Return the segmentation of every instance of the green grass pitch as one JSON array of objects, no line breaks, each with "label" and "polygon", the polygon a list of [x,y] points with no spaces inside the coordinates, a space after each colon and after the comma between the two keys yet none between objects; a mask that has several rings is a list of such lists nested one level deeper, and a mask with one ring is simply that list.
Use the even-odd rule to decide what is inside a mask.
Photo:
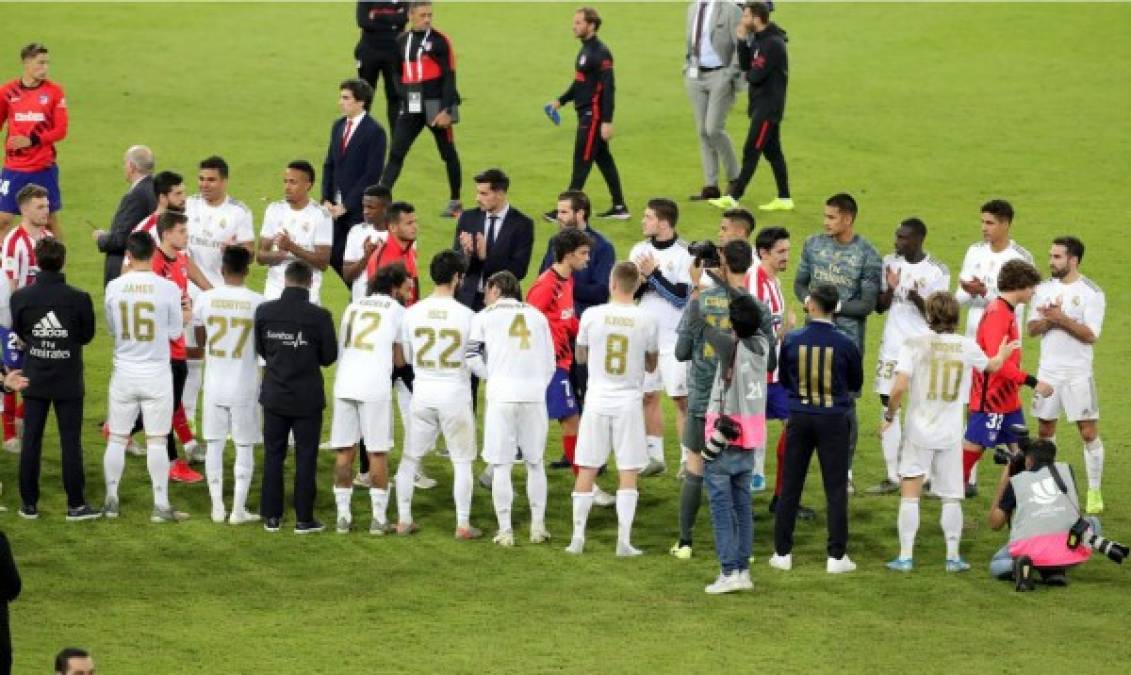
[{"label": "green grass pitch", "polygon": [[[701,590],[717,573],[707,510],[701,512],[694,560],[679,563],[665,554],[676,533],[677,484],[672,474],[644,481],[634,538],[649,554],[629,562],[613,558],[615,515],[595,509],[588,554],[578,559],[561,553],[570,528],[567,475],[552,472],[549,517],[554,545],[500,550],[488,542],[454,543],[449,466],[434,456],[425,463],[440,487],[416,495],[421,533],[412,539],[291,535],[213,525],[205,486],[174,486],[172,499],[194,519],[176,528],[148,525],[149,490],[143,461],[128,461],[121,520],[65,524],[55,433],[48,432],[40,521],[16,518],[16,457],[0,457],[8,513],[0,516],[24,574],[24,594],[11,606],[16,673],[44,672],[57,648],[73,644],[92,649],[101,673],[677,671],[1103,671],[1126,658],[1127,571],[1099,559],[1074,572],[1070,589],[1019,596],[986,576],[985,563],[1004,537],[983,524],[997,471],[984,460],[981,496],[965,504],[966,518],[979,524],[962,542],[974,572],[946,576],[936,502],[924,501],[917,570],[907,577],[882,566],[896,551],[896,498],[852,498],[850,552],[861,569],[843,578],[824,574],[824,521],[799,525],[794,572],[776,575],[765,565],[771,528],[764,495],[756,499],[754,593],[714,598]],[[1131,204],[1128,126],[1131,6],[1117,4],[783,4],[775,17],[790,33],[792,78],[784,137],[798,211],[759,220],[790,227],[796,244],[820,227],[823,199],[847,190],[861,202],[860,230],[886,253],[899,219],[919,214],[931,227],[927,247],[957,270],[966,246],[979,237],[977,208],[987,197],[1008,197],[1018,210],[1014,236],[1043,263],[1052,236],[1076,232],[1090,247],[1082,270],[1108,292],[1108,316],[1096,353],[1106,447],[1107,534],[1131,539],[1125,382],[1131,380],[1125,230]],[[36,39],[52,48],[52,76],[66,88],[73,125],[60,150],[69,279],[100,296],[101,262],[85,222],[105,227],[124,188],[120,159],[126,146],[142,142],[156,149],[159,165],[191,175],[199,158],[220,152],[232,165],[231,193],[251,205],[258,224],[267,201],[280,198],[283,164],[300,157],[321,165],[340,80],[353,74],[353,3],[73,4],[30,3],[0,6],[0,54],[5,78],[17,76],[19,46]],[[498,164],[513,176],[512,204],[532,215],[545,211],[568,178],[573,115],[559,129],[547,124],[540,107],[569,82],[576,43],[569,31],[571,4],[450,3],[437,6],[436,24],[453,38],[464,105],[456,138],[464,166],[466,203],[475,171]],[[603,4],[603,37],[616,57],[618,93],[614,151],[635,216],[652,195],[674,196],[683,210],[679,231],[688,239],[714,235],[718,212],[685,199],[701,185],[697,146],[681,79],[684,3]],[[445,197],[442,167],[426,134],[411,153],[396,194],[423,207],[420,245],[425,256],[450,243],[454,224],[436,217]],[[101,441],[95,424],[104,417],[111,345],[103,333],[87,351],[86,456],[89,500],[102,502]],[[869,394],[862,401],[857,485],[880,479],[877,401]],[[641,233],[634,222],[598,225],[624,254]],[[318,511],[328,521],[333,512],[328,453],[320,459]],[[1072,429],[1061,427],[1063,453],[1083,480],[1081,446]],[[477,487],[472,518],[493,531],[491,499]],[[752,204],[773,195],[765,163],[748,194]],[[746,131],[743,100],[729,119],[732,138],[740,143]],[[871,319],[866,369],[875,357],[883,320]],[[609,199],[595,170],[588,187],[598,209]],[[347,293],[332,282],[326,304],[340,314]],[[517,482],[516,525],[525,539],[524,489]],[[540,256],[552,227],[540,221],[535,254]],[[674,466],[675,431],[669,414],[666,446]],[[1026,340],[1025,363],[1035,367],[1038,343]],[[354,512],[369,508],[364,494],[357,494]],[[559,453],[555,431],[547,455]]]}]

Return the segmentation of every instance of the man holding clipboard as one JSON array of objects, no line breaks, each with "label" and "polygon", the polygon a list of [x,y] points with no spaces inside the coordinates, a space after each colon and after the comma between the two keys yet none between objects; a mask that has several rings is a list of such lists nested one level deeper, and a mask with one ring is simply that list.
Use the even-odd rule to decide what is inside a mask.
[{"label": "man holding clipboard", "polygon": [[441,217],[455,217],[463,210],[460,201],[461,173],[460,160],[454,144],[453,125],[458,122],[458,105],[460,100],[455,81],[455,56],[450,41],[446,35],[432,28],[433,7],[430,0],[412,2],[409,11],[410,29],[397,38],[397,50],[401,59],[400,108],[393,131],[390,155],[380,182],[385,187],[392,189],[402,169],[406,155],[419,134],[426,126],[432,132],[442,159],[445,163],[450,193],[448,206],[441,212]]}]

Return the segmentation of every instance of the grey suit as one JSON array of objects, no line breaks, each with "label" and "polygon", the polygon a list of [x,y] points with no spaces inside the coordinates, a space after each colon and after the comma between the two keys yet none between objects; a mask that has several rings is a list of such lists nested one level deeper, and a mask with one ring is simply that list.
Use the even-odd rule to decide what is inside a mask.
[{"label": "grey suit", "polygon": [[734,103],[737,90],[742,84],[741,73],[736,60],[736,32],[742,14],[737,4],[728,0],[706,0],[708,7],[704,16],[709,26],[708,32],[712,49],[722,59],[723,66],[714,70],[698,69],[697,77],[692,78],[690,70],[694,58],[695,28],[700,1],[692,2],[687,9],[685,86],[692,105],[699,140],[702,164],[706,186],[718,186],[720,164],[729,182],[738,176],[739,167],[730,138],[726,131],[726,118]]},{"label": "grey suit", "polygon": [[137,182],[122,198],[112,219],[109,231],[98,239],[97,244],[98,250],[106,255],[104,271],[104,285],[120,275],[126,246],[126,240],[136,225],[156,210],[157,201],[152,176],[147,175]]}]

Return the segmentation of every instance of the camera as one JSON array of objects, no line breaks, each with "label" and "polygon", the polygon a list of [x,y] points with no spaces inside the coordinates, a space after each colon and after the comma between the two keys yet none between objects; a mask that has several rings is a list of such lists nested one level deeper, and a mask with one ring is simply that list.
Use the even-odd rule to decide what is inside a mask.
[{"label": "camera", "polygon": [[1087,520],[1079,518],[1069,531],[1067,544],[1069,548],[1075,550],[1083,543],[1093,550],[1106,556],[1111,560],[1120,565],[1130,552],[1127,546],[1101,536],[1095,533],[1091,525]]},{"label": "camera", "polygon": [[1008,446],[998,446],[993,449],[993,460],[996,465],[1009,466],[1010,475],[1015,475],[1024,469],[1025,456],[1029,451],[1033,444],[1029,434],[1029,429],[1023,424],[1014,424],[1009,427],[1009,431],[1016,439],[1020,451],[1016,452],[1011,451]]},{"label": "camera", "polygon": [[698,266],[706,269],[717,268],[722,265],[719,249],[715,243],[709,240],[693,241],[688,247],[688,251],[693,257]]},{"label": "camera", "polygon": [[736,442],[741,435],[741,427],[734,419],[726,415],[720,415],[714,422],[711,435],[707,439],[702,453],[705,461],[711,461],[715,459],[730,445]]}]

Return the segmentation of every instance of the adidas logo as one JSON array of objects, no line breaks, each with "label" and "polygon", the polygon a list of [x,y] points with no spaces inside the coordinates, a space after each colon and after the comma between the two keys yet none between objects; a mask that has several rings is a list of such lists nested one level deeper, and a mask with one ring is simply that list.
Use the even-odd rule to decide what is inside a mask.
[{"label": "adidas logo", "polygon": [[1056,500],[1060,493],[1054,479],[1050,477],[1032,485],[1033,495],[1030,500],[1041,505],[1047,505],[1052,504]]},{"label": "adidas logo", "polygon": [[34,326],[32,330],[32,336],[38,338],[50,339],[57,338],[65,338],[69,337],[69,333],[67,329],[63,327],[52,309],[38,321]]}]

